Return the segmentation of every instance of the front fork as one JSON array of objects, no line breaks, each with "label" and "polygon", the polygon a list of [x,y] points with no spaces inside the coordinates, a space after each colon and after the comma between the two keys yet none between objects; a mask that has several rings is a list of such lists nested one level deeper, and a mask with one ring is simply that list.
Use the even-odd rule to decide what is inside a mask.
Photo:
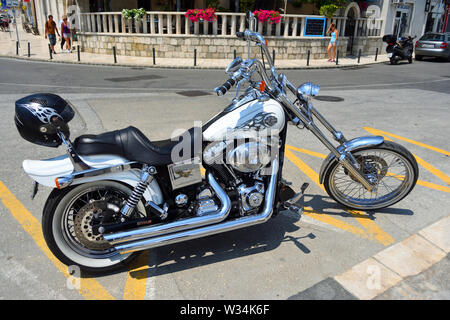
[{"label": "front fork", "polygon": [[[348,149],[344,147],[344,146],[347,141],[342,133],[342,132],[336,130],[314,107],[310,101],[305,101],[306,106],[301,109],[296,106],[287,98],[285,94],[280,93],[278,96],[281,102],[294,113],[297,117],[305,126],[309,130],[331,151],[334,156],[348,171],[353,177],[357,180],[371,193],[375,187],[365,176],[362,172],[361,167]],[[335,140],[340,143],[340,147],[335,147],[326,137],[320,129],[315,124],[313,120],[313,116],[317,118],[324,126],[327,130],[331,132]]]}]

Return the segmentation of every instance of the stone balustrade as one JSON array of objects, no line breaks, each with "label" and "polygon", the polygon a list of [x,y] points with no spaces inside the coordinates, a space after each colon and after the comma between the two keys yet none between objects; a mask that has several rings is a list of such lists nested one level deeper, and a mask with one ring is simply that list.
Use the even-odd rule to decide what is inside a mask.
[{"label": "stone balustrade", "polygon": [[[81,13],[81,32],[134,34],[165,35],[216,35],[233,37],[237,31],[243,31],[246,27],[245,13],[216,12],[217,19],[211,22],[203,21],[192,22],[184,16],[185,12],[162,12],[152,11],[146,13],[141,20],[123,18],[121,12],[108,12],[86,13]],[[283,16],[280,22],[276,24],[258,22],[256,30],[264,36],[287,37],[304,37],[305,23],[307,17],[322,17],[318,16],[294,15],[288,14]],[[358,18],[355,24],[354,36],[379,36],[383,20],[377,19]],[[339,32],[342,35],[345,29],[347,17],[333,17],[333,19],[327,21],[327,28],[332,20],[336,25]]]},{"label": "stone balustrade", "polygon": [[[81,41],[82,50],[87,52],[107,54],[111,53],[114,46],[118,55],[144,56],[151,57],[155,48],[156,57],[169,58],[192,58],[196,49],[198,59],[231,59],[235,54],[243,56],[247,49],[246,43],[236,38],[236,32],[245,30],[246,26],[245,14],[239,13],[216,12],[217,20],[209,22],[205,21],[192,22],[184,16],[185,12],[164,12],[150,11],[141,20],[129,19],[124,19],[121,12],[82,13],[80,17],[81,27],[78,33]],[[277,59],[306,59],[309,50],[311,59],[321,59],[327,57],[326,50],[330,36],[318,37],[305,36],[305,23],[307,18],[320,16],[292,15],[284,15],[280,22],[275,24],[257,22],[256,30],[263,35],[268,42],[270,51],[275,50]],[[361,48],[363,54],[373,54],[377,48],[381,49],[381,41],[380,32],[383,20],[356,19],[349,28],[347,17],[334,17],[326,20],[326,29],[331,22],[335,23],[339,32],[338,50],[342,56],[348,54],[350,50],[355,55]],[[257,55],[259,49],[255,47],[251,51]]]}]

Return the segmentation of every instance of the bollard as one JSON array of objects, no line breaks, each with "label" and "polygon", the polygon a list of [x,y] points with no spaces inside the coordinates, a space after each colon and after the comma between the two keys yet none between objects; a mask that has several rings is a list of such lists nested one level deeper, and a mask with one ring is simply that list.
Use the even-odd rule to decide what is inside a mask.
[{"label": "bollard", "polygon": [[31,54],[30,42],[28,42],[28,58],[30,58]]},{"label": "bollard", "polygon": [[359,49],[358,56],[358,65],[360,63],[361,51],[361,49]]},{"label": "bollard", "polygon": [[339,50],[337,50],[336,57],[336,65],[338,65],[339,55]]},{"label": "bollard", "polygon": [[307,55],[307,66],[309,66],[310,54],[310,50],[308,50]]},{"label": "bollard", "polygon": [[376,48],[375,59],[375,61],[377,61],[378,51],[380,49]]},{"label": "bollard", "polygon": [[197,64],[197,49],[194,49],[194,66],[198,65]]},{"label": "bollard", "polygon": [[19,55],[19,41],[16,41],[16,55]]},{"label": "bollard", "polygon": [[234,59],[236,59],[236,49],[234,49]]},{"label": "bollard", "polygon": [[273,63],[275,66],[275,49],[273,49],[272,56]]},{"label": "bollard", "polygon": [[114,45],[113,48],[114,61],[115,65],[117,62],[116,52],[116,48]]},{"label": "bollard", "polygon": [[155,49],[156,48],[152,48],[153,58],[153,65],[157,64],[156,63],[155,50]]},{"label": "bollard", "polygon": [[78,62],[80,62],[80,45],[77,45],[77,52]]},{"label": "bollard", "polygon": [[49,47],[49,51],[50,59],[53,59],[52,54],[52,50],[50,44],[47,46]]}]

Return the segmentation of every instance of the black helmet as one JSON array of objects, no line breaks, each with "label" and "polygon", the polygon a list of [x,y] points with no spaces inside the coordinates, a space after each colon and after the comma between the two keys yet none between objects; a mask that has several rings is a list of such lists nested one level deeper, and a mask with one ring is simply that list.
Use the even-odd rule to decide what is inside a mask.
[{"label": "black helmet", "polygon": [[15,124],[21,136],[28,141],[39,145],[51,147],[58,147],[62,142],[58,135],[58,131],[62,132],[68,140],[70,134],[68,122],[73,119],[75,112],[69,103],[57,95],[48,93],[40,93],[28,96],[16,101],[15,112]]}]

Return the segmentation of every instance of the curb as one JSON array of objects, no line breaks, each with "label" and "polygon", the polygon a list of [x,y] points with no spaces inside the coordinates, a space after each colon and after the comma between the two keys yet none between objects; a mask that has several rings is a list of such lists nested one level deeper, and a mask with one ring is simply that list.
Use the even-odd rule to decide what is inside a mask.
[{"label": "curb", "polygon": [[[29,61],[45,62],[54,63],[68,64],[85,65],[100,66],[119,67],[136,67],[147,68],[170,69],[192,69],[215,70],[221,70],[224,68],[222,67],[190,66],[164,66],[149,64],[131,64],[115,63],[89,62],[67,61],[61,61],[50,59],[35,58],[31,58],[13,55],[0,55],[0,58],[5,58],[22,60]],[[350,65],[345,65],[337,64],[339,65],[321,66],[310,66],[288,67],[277,67],[278,70],[308,70],[329,69],[352,68],[357,69],[368,65],[372,65],[377,64],[384,63],[387,61],[374,61],[369,63]]]},{"label": "curb", "polygon": [[450,215],[433,223],[414,234],[399,242],[379,252],[339,274],[325,279],[289,298],[291,300],[324,299],[346,300],[370,300],[374,299],[403,281],[420,274],[444,259],[450,253]]}]

